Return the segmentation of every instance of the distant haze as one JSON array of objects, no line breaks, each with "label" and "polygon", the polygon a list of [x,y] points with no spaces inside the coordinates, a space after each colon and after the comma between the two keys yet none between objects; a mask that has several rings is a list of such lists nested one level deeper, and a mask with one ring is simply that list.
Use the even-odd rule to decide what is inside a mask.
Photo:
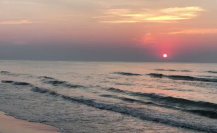
[{"label": "distant haze", "polygon": [[[217,15],[216,0],[190,0],[186,1],[180,0],[173,1],[169,0],[139,0],[137,1],[127,0],[39,0],[0,0],[1,17],[0,22],[0,59],[43,60],[65,60],[88,61],[163,61],[186,62],[217,62]],[[168,58],[163,60],[162,56],[164,53],[168,54]]]}]

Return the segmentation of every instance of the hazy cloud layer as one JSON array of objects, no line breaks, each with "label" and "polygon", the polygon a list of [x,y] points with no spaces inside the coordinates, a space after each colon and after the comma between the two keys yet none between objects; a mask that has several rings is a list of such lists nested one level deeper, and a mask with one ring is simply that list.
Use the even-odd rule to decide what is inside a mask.
[{"label": "hazy cloud layer", "polygon": [[196,17],[203,11],[205,10],[200,7],[173,7],[173,8],[155,9],[157,10],[145,9],[138,10],[124,9],[110,9],[105,11],[104,16],[102,16],[98,17],[100,22],[111,23],[134,23],[153,22],[163,22],[163,23],[167,22],[185,20],[192,19]]},{"label": "hazy cloud layer", "polygon": [[129,0],[41,0],[0,0],[1,17],[0,22],[0,59],[50,59],[55,60],[59,59],[64,60],[105,60],[136,61],[163,61],[162,54],[167,53],[169,57],[168,60],[177,61],[188,61],[215,62],[217,55],[217,41],[216,37],[217,31],[217,0],[190,0],[186,1],[180,0],[173,1],[169,0],[139,0],[135,1]]},{"label": "hazy cloud layer", "polygon": [[170,32],[167,34],[175,35],[180,34],[189,35],[193,34],[191,35],[196,34],[217,34],[217,27],[216,29],[214,28],[212,29],[191,29],[176,31]]},{"label": "hazy cloud layer", "polygon": [[10,20],[0,21],[0,25],[19,25],[28,24],[32,24],[33,22],[29,20],[25,19],[20,19],[22,20]]}]

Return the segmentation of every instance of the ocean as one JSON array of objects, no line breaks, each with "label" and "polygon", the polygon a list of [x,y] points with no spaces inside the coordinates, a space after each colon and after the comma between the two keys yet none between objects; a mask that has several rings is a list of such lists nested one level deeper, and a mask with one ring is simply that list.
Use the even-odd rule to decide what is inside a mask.
[{"label": "ocean", "polygon": [[140,63],[118,62],[81,62],[59,61],[0,61],[0,110],[14,117],[32,122],[41,123],[57,127],[63,133],[159,133],[195,133],[200,132],[217,133],[217,64],[197,63],[154,63],[148,62]]}]

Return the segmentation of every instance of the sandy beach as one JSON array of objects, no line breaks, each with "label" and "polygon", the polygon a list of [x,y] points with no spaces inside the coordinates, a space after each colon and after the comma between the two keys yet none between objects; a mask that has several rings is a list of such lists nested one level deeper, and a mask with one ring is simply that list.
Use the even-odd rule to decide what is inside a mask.
[{"label": "sandy beach", "polygon": [[9,116],[2,112],[0,112],[0,133],[59,133],[59,130],[57,128],[50,126],[38,123],[34,123],[25,121],[23,120],[19,120],[13,117]]}]

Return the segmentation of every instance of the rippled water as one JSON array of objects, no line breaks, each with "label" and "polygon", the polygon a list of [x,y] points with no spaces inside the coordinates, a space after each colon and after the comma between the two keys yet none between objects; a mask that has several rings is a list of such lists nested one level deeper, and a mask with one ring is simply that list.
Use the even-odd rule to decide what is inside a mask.
[{"label": "rippled water", "polygon": [[103,133],[118,132],[123,133],[130,132],[143,132],[150,133],[161,132],[165,133],[184,132],[217,132],[217,64],[198,64],[176,63],[119,63],[109,62],[105,63],[101,62],[64,62],[32,61],[0,61],[0,110],[21,119],[48,124],[60,128],[63,133],[86,132],[99,132]]}]

